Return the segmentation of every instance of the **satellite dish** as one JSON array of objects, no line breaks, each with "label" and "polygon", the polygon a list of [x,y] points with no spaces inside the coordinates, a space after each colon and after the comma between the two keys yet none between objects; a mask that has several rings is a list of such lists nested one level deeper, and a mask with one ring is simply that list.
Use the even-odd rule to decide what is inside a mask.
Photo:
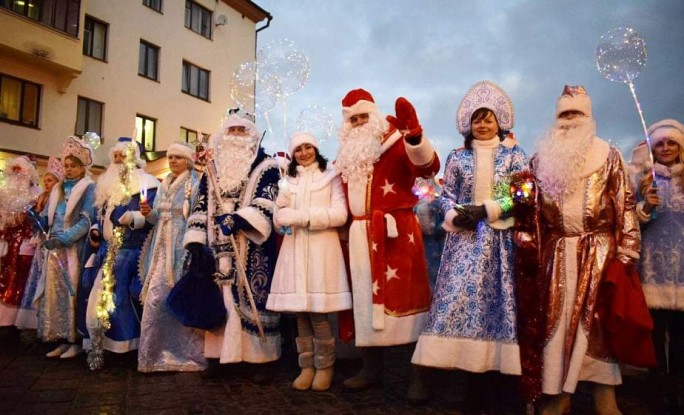
[{"label": "satellite dish", "polygon": [[227,22],[227,18],[225,15],[221,14],[221,15],[216,16],[215,21],[215,25],[217,26],[221,26],[226,24]]}]

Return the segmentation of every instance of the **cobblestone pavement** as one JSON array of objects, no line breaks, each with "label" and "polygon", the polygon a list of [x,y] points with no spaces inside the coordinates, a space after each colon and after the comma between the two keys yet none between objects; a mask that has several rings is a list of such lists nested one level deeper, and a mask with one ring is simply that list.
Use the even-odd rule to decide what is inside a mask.
[{"label": "cobblestone pavement", "polygon": [[[432,396],[426,405],[410,405],[405,398],[408,382],[411,347],[396,347],[388,349],[384,382],[382,387],[356,393],[344,392],[341,386],[343,379],[354,374],[359,369],[360,361],[338,359],[333,386],[329,392],[294,391],[290,385],[298,372],[295,353],[289,348],[274,368],[272,380],[267,385],[256,385],[250,381],[254,366],[243,364],[225,367],[219,379],[206,379],[199,373],[170,373],[144,374],[136,371],[136,355],[132,353],[122,355],[106,354],[106,368],[91,372],[87,367],[84,354],[72,360],[46,359],[43,354],[53,346],[39,343],[32,332],[22,332],[20,339],[0,339],[0,414],[75,414],[79,415],[140,414],[411,414],[462,414],[466,387],[466,375],[461,371],[432,371],[430,376],[432,385]],[[651,414],[645,402],[646,378],[642,373],[625,377],[625,384],[618,389],[619,404],[625,415]],[[573,414],[591,414],[591,399],[588,387],[584,384],[573,399]],[[491,393],[495,398],[501,394]]]}]

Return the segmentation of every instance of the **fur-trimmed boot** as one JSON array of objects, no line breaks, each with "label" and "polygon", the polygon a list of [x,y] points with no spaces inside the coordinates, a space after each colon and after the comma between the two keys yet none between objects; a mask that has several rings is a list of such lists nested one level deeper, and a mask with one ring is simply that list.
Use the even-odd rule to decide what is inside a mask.
[{"label": "fur-trimmed boot", "polygon": [[297,390],[308,390],[311,386],[315,375],[313,345],[313,336],[306,336],[304,337],[297,337],[295,340],[298,353],[298,362],[301,369],[300,375],[293,382],[292,387]]},{"label": "fur-trimmed boot", "polygon": [[379,347],[361,347],[360,350],[363,362],[363,366],[359,373],[352,377],[345,380],[343,384],[346,389],[352,391],[360,390],[379,385],[382,383],[384,365],[383,348]]},{"label": "fur-trimmed boot", "polygon": [[315,353],[314,362],[316,370],[311,389],[317,391],[324,391],[330,388],[334,372],[335,352],[335,339],[331,337],[322,339],[314,338],[313,340]]},{"label": "fur-trimmed boot", "polygon": [[595,414],[600,415],[622,415],[617,405],[615,393],[615,386],[613,385],[595,384],[593,389],[594,409]]}]

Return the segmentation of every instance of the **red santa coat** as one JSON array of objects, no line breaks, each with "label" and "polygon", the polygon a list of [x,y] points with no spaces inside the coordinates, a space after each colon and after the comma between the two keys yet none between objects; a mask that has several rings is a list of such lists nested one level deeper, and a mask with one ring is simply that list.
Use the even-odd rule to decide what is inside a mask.
[{"label": "red santa coat", "polygon": [[415,146],[408,144],[397,130],[392,129],[383,137],[381,157],[374,165],[373,174],[369,179],[348,184],[345,188],[353,221],[350,229],[349,242],[355,328],[357,346],[383,346],[404,344],[416,341],[424,325],[430,305],[431,296],[421,230],[413,209],[418,200],[411,190],[417,177],[431,178],[438,172],[440,166],[438,157],[429,141],[424,138]]}]

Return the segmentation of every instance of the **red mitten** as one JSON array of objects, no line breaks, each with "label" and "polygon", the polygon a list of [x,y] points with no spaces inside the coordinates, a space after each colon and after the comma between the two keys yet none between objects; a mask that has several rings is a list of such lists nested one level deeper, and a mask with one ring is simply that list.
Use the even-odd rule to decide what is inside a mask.
[{"label": "red mitten", "polygon": [[420,124],[415,110],[412,104],[404,97],[399,97],[395,103],[395,110],[397,122],[397,127],[401,130],[408,130],[406,135],[409,137],[418,137],[422,135],[422,128]]},{"label": "red mitten", "polygon": [[397,129],[399,129],[399,124],[397,118],[392,115],[388,115],[387,114],[386,119],[390,125]]}]

